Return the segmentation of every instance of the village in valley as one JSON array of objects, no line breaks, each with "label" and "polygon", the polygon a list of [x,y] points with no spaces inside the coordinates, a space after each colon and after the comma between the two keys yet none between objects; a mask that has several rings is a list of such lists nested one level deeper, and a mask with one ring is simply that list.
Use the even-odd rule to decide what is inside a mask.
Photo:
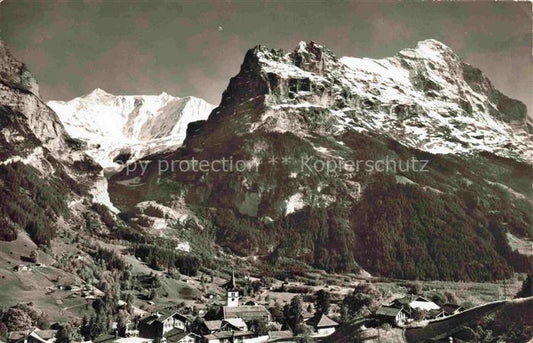
[{"label": "village in valley", "polygon": [[[30,249],[29,258],[23,257],[24,263],[9,262],[12,274],[19,280],[31,280],[40,274],[49,277],[53,286],[43,286],[45,296],[55,299],[61,321],[53,322],[39,309],[43,304],[17,302],[13,307],[3,310],[4,336],[8,343],[92,342],[97,343],[215,343],[310,342],[337,342],[339,333],[360,342],[394,342],[407,330],[421,328],[469,313],[467,307],[483,308],[483,302],[509,298],[520,288],[522,282],[504,283],[489,291],[496,289],[499,295],[487,294],[485,298],[467,298],[472,294],[468,287],[481,287],[475,283],[464,283],[457,290],[449,287],[454,283],[396,281],[360,276],[332,275],[319,271],[310,271],[306,277],[286,277],[283,281],[268,276],[258,277],[232,268],[230,273],[208,274],[198,268],[182,274],[177,271],[152,269],[141,258],[100,247],[88,249],[85,241],[85,252],[72,253],[65,250],[55,263],[42,252]],[[99,280],[85,276],[91,257],[101,270],[91,276],[99,276]],[[82,279],[65,275],[58,267],[63,269],[76,268]],[[75,316],[83,316],[81,321]]]}]

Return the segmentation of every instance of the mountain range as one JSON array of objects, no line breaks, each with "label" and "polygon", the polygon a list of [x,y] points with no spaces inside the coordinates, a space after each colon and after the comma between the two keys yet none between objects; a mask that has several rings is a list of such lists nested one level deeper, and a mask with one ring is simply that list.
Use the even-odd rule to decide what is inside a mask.
[{"label": "mountain range", "polygon": [[193,97],[178,98],[165,93],[155,96],[115,96],[100,89],[96,89],[88,95],[67,101],[50,101],[46,104],[57,113],[68,134],[91,145],[86,152],[105,168],[118,167],[114,161],[117,157],[123,163],[135,161],[140,159],[147,155],[178,147],[185,138],[187,126],[190,122],[207,119],[209,114],[214,107],[201,99]]},{"label": "mountain range", "polygon": [[[387,59],[337,57],[327,48],[312,42],[300,42],[291,53],[257,46],[247,52],[238,74],[230,80],[216,109],[197,97],[176,98],[164,93],[157,96],[114,96],[100,89],[67,102],[53,101],[46,104],[40,99],[36,82],[23,64],[14,60],[2,44],[2,163],[2,201],[3,233],[26,229],[43,245],[53,236],[53,224],[58,220],[90,230],[92,217],[112,235],[127,227],[129,237],[158,236],[175,242],[191,239],[192,232],[200,232],[226,252],[243,257],[263,269],[296,272],[311,266],[334,272],[363,271],[376,275],[407,279],[490,280],[509,277],[514,271],[532,271],[532,258],[512,249],[507,239],[531,240],[531,122],[524,104],[499,92],[480,70],[462,61],[450,48],[435,40],[426,40]],[[207,170],[203,171],[160,169],[177,161],[205,161],[209,164],[222,159],[241,160],[245,170]],[[380,172],[375,169],[353,170],[346,161],[395,162],[416,161],[427,169],[396,169]],[[21,219],[20,210],[32,206],[34,221]],[[315,168],[328,163],[337,167],[333,171]],[[46,232],[48,239],[40,240],[34,232]],[[126,162],[130,167],[117,171],[118,162]],[[103,167],[114,171],[104,178]]]}]

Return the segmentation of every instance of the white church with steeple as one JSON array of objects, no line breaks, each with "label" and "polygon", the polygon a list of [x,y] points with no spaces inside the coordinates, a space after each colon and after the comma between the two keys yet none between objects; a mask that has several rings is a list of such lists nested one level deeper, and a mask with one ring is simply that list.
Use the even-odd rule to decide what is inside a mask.
[{"label": "white church with steeple", "polygon": [[232,272],[231,279],[222,286],[226,290],[227,294],[226,306],[223,306],[223,319],[227,320],[230,319],[240,318],[245,321],[260,320],[264,320],[268,322],[272,319],[269,311],[263,305],[239,305],[240,296],[238,286],[237,288],[235,274],[236,273]]},{"label": "white church with steeple", "polygon": [[227,292],[227,307],[238,307],[239,305],[239,290],[236,285],[234,272],[232,272],[232,274],[231,278],[224,286]]}]

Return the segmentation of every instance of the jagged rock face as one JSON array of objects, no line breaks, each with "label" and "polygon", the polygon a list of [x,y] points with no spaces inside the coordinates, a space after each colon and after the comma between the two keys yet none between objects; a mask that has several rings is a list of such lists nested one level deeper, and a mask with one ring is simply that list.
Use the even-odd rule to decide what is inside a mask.
[{"label": "jagged rock face", "polygon": [[24,64],[14,59],[5,46],[4,42],[0,42],[0,103],[9,107],[25,116],[26,123],[38,139],[43,142],[45,146],[51,150],[59,152],[68,149],[65,144],[65,132],[56,114],[41,101],[37,83],[31,74],[26,68]]},{"label": "jagged rock face", "polygon": [[[531,138],[527,128],[528,118],[525,105],[500,93],[479,70],[465,63],[448,47],[434,40],[421,41],[416,48],[402,50],[396,56],[379,60],[347,57],[338,59],[326,48],[313,43],[301,42],[296,50],[290,53],[257,47],[248,52],[239,74],[231,80],[220,106],[214,113],[224,126],[229,124],[223,117],[237,113],[245,114],[238,126],[231,127],[241,133],[258,130],[288,132],[304,135],[311,131],[325,135],[338,134],[346,130],[363,131],[384,134],[408,146],[433,153],[468,154],[486,150],[501,156],[531,161]],[[219,123],[214,119],[207,129],[211,138]],[[247,111],[252,105],[260,117],[255,117]]]},{"label": "jagged rock face", "polygon": [[[518,220],[514,228],[525,229],[529,221],[516,202],[522,201],[513,195],[500,197],[498,182],[524,195],[530,194],[530,165],[523,162],[530,139],[524,128],[526,113],[522,104],[501,95],[479,71],[465,64],[445,46],[435,41],[423,41],[414,49],[403,50],[394,57],[380,60],[347,58],[338,59],[327,49],[313,43],[302,43],[291,53],[257,47],[247,52],[239,73],[231,79],[220,103],[207,120],[190,124],[183,147],[172,153],[149,156],[147,168],[117,174],[110,179],[110,192],[114,203],[124,209],[134,210],[139,201],[155,201],[171,208],[175,199],[182,199],[197,217],[206,217],[216,228],[217,242],[241,254],[267,255],[277,250],[277,255],[291,257],[322,267],[333,265],[342,270],[352,258],[372,273],[406,278],[472,278],[468,273],[494,277],[508,275],[509,267],[493,246],[494,239],[486,226],[478,232],[473,223],[489,222],[500,203],[510,200],[516,211],[510,216]],[[412,158],[429,160],[427,173],[393,171],[387,175],[362,169],[353,173],[340,161],[405,161]],[[222,158],[245,161],[245,172],[204,172],[162,171],[160,167],[191,158],[211,161]],[[440,268],[451,263],[442,251],[444,245],[467,236],[464,261],[477,260],[476,266],[459,271]],[[303,160],[339,162],[333,172],[305,167]],[[427,247],[433,245],[435,232],[442,232],[442,246]],[[472,215],[466,203],[484,204]],[[413,248],[410,239],[426,241]],[[437,209],[427,218],[427,207]]]},{"label": "jagged rock face", "polygon": [[[13,225],[20,225],[25,220],[53,221],[68,202],[81,202],[86,200],[103,203],[113,209],[107,190],[107,180],[104,178],[102,168],[94,163],[67,134],[56,113],[45,104],[39,96],[38,84],[31,74],[22,63],[13,58],[2,41],[0,43],[0,136],[2,176],[10,178],[14,169],[23,174],[19,178],[26,179],[22,184],[35,191],[63,198],[52,205],[57,213],[43,215],[48,209],[37,202],[47,197],[42,195],[30,194],[29,198],[22,194],[12,193],[9,187],[2,188],[3,200],[2,215],[12,219]],[[24,220],[17,215],[21,203],[27,212]],[[9,184],[13,180],[0,180],[3,185]],[[37,188],[43,186],[43,191]]]},{"label": "jagged rock face", "polygon": [[71,136],[86,141],[89,145],[87,152],[91,156],[105,168],[116,166],[113,160],[118,157],[124,162],[137,160],[147,155],[177,147],[182,143],[186,135],[187,126],[191,121],[206,120],[213,107],[203,100],[193,97],[177,98],[164,93],[157,96],[115,96],[97,88],[90,94],[66,102],[60,101],[51,101],[47,104],[57,112],[66,129]]},{"label": "jagged rock face", "polygon": [[0,77],[4,83],[5,82],[13,86],[30,92],[39,97],[39,87],[35,79],[31,73],[22,62],[16,60],[8,50],[4,42],[0,40]]},{"label": "jagged rock face", "polygon": [[[192,204],[233,209],[241,215],[262,218],[278,218],[307,206],[328,206],[344,196],[351,201],[359,200],[364,180],[345,171],[342,176],[328,175],[301,167],[302,156],[310,156],[314,159],[355,160],[365,157],[384,157],[387,153],[363,152],[356,142],[377,139],[357,136],[375,137],[386,142],[395,141],[408,148],[426,152],[470,156],[484,151],[520,161],[529,160],[531,138],[526,131],[527,114],[523,104],[498,92],[479,70],[466,64],[446,46],[434,40],[419,42],[415,49],[405,49],[393,57],[379,60],[344,57],[339,59],[329,50],[312,42],[301,42],[293,52],[287,53],[258,46],[248,51],[238,74],[231,79],[219,105],[207,120],[190,125],[184,148],[164,158],[180,159],[193,158],[210,160],[222,157],[240,158],[261,172],[235,175],[211,173],[185,176],[177,173],[168,177],[181,181],[180,190]],[[293,162],[278,166],[268,165],[272,156],[280,161],[284,157]],[[338,184],[344,189],[339,196]]]}]

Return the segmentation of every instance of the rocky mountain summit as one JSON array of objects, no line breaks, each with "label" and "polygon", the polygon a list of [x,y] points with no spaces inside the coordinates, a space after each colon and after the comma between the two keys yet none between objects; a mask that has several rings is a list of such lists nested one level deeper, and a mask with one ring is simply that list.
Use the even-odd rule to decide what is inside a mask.
[{"label": "rocky mountain summit", "polygon": [[97,89],[84,96],[67,101],[49,101],[47,105],[56,112],[70,135],[75,138],[80,139],[88,143],[87,153],[105,168],[112,168],[118,166],[113,162],[117,158],[122,162],[138,160],[145,156],[180,146],[185,138],[187,126],[190,122],[207,119],[209,114],[214,107],[201,99],[193,97],[178,98],[163,92],[157,96],[134,95],[130,96],[112,95],[101,89]]},{"label": "rocky mountain summit", "polygon": [[[406,146],[433,153],[450,154],[468,154],[483,151],[491,152],[499,156],[531,161],[531,124],[524,104],[508,97],[496,90],[486,76],[478,69],[462,61],[450,48],[435,40],[420,41],[414,49],[404,49],[391,58],[377,59],[345,57],[339,59],[328,49],[312,42],[301,42],[293,52],[287,53],[258,46],[247,53],[241,71],[230,83],[219,108],[213,113],[222,118],[245,109],[252,103],[261,105],[260,117],[240,118],[238,130],[243,133],[257,130],[287,132],[303,135],[310,131],[324,135],[337,135],[346,130],[384,134]],[[217,127],[217,121],[213,120],[210,127]]]},{"label": "rocky mountain summit", "polygon": [[[263,256],[273,263],[286,263],[291,258],[329,270],[348,270],[362,268],[374,274],[407,278],[491,279],[530,265],[508,248],[504,233],[528,237],[531,184],[528,120],[525,105],[500,93],[479,70],[463,62],[450,48],[434,40],[426,40],[387,59],[337,58],[330,50],[314,43],[302,42],[290,53],[258,46],[248,51],[238,74],[230,80],[219,104],[206,121],[191,123],[183,146],[174,152],[147,157],[143,167],[118,174],[110,179],[110,193],[115,204],[130,215],[131,225],[146,222],[136,216],[138,201],[153,201],[180,213],[185,205],[205,227],[212,227],[218,244],[237,254]],[[246,171],[185,171],[160,168],[182,160],[218,160],[224,158],[242,161]],[[408,160],[425,161],[428,170],[355,170],[346,166],[345,161],[392,161],[397,163]],[[330,162],[338,167],[332,172],[316,167]]]}]

